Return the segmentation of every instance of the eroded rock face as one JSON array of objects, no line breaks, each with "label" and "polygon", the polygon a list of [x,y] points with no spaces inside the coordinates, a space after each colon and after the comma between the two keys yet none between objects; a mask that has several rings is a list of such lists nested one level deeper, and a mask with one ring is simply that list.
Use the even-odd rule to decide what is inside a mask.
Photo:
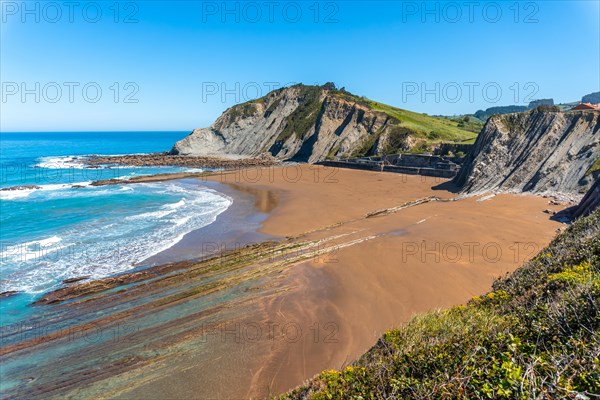
[{"label": "eroded rock face", "polygon": [[535,109],[527,112],[493,116],[488,121],[479,135],[473,148],[454,181],[466,193],[497,192],[521,192],[580,195],[586,192],[593,184],[595,173],[590,173],[590,169],[600,156],[600,111],[579,111],[559,112],[552,110]]},{"label": "eroded rock face", "polygon": [[227,110],[208,128],[196,129],[188,136],[174,145],[170,154],[203,156],[232,157],[251,157],[267,152],[280,159],[291,159],[297,161],[315,162],[323,160],[328,156],[349,156],[356,150],[369,145],[375,150],[384,145],[389,130],[395,120],[384,113],[372,110],[367,106],[338,95],[324,87],[298,85],[277,90],[260,99],[234,106]]},{"label": "eroded rock face", "polygon": [[589,215],[597,209],[600,205],[600,178],[597,178],[594,183],[590,189],[583,198],[577,207],[573,210],[572,217],[575,218],[583,217]]}]

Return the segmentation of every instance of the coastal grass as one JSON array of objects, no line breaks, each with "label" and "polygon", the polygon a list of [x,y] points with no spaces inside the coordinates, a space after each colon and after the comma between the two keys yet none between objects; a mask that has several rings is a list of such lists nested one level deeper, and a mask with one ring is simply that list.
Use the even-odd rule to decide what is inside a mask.
[{"label": "coastal grass", "polygon": [[[331,94],[362,105],[367,107],[374,111],[382,112],[391,118],[391,129],[390,134],[382,149],[384,154],[413,153],[425,153],[432,152],[435,147],[441,144],[473,144],[483,126],[482,122],[475,118],[468,117],[458,118],[450,118],[426,115],[402,109],[351,94],[343,89],[330,90]],[[380,139],[381,131],[372,135],[365,141],[361,147],[353,152],[352,157],[366,156],[373,153],[373,149]],[[413,140],[408,140],[409,136]]]},{"label": "coastal grass", "polygon": [[467,143],[475,140],[479,131],[475,132],[458,127],[459,122],[443,118],[435,117],[406,110],[401,109],[381,103],[368,100],[368,104],[374,110],[381,111],[394,118],[400,121],[400,125],[413,131],[417,137],[423,138],[429,143]]},{"label": "coastal grass", "polygon": [[465,305],[418,315],[404,326],[386,332],[373,347],[357,361],[344,369],[324,371],[302,386],[284,395],[280,399],[363,399],[396,398],[427,399],[432,398],[489,399],[563,398],[586,399],[600,393],[600,250],[600,210],[577,221],[534,258],[515,272],[496,281],[491,292],[473,299]]},{"label": "coastal grass", "polygon": [[447,118],[456,122],[458,128],[476,133],[479,133],[483,127],[485,123],[481,120],[473,116],[469,115],[463,115],[465,116],[451,117]]},{"label": "coastal grass", "polygon": [[343,90],[334,90],[332,94],[366,106],[375,111],[379,111],[384,113],[397,121],[401,127],[409,129],[411,133],[423,139],[428,143],[473,143],[484,124],[475,118],[470,118],[467,120],[461,119],[440,117],[417,113],[354,95]]}]

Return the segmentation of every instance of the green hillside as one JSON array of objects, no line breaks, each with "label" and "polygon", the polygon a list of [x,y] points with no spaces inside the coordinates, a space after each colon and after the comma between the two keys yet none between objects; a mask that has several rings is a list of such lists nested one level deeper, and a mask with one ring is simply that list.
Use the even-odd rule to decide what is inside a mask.
[{"label": "green hillside", "polygon": [[355,96],[341,89],[334,92],[334,94],[367,106],[374,110],[383,112],[398,121],[399,125],[410,130],[415,136],[424,139],[428,144],[447,143],[456,143],[469,144],[474,142],[483,125],[480,121],[474,118],[468,121],[453,120],[448,118],[426,115],[398,108],[362,97]]},{"label": "green hillside", "polygon": [[381,103],[370,101],[369,105],[372,109],[384,112],[394,118],[400,121],[401,126],[407,127],[415,132],[419,136],[431,143],[473,143],[476,138],[479,131],[473,132],[459,126],[459,122],[443,118],[430,116],[398,108]]},{"label": "green hillside", "polygon": [[495,282],[491,292],[481,297],[475,297],[466,305],[416,316],[405,326],[386,332],[376,345],[352,365],[340,371],[332,370],[323,372],[305,385],[283,396],[284,399],[528,399],[556,399],[560,398],[587,399],[600,393],[600,246],[600,210],[590,216],[579,220],[528,263],[510,275]]}]

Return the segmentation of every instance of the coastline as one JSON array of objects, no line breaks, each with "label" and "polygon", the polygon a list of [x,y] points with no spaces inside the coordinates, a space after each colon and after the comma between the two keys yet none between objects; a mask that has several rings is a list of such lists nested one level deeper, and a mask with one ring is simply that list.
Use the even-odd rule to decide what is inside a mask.
[{"label": "coastline", "polygon": [[[143,261],[143,265],[154,266],[173,262],[188,261],[196,261],[209,256],[235,250],[250,245],[277,239],[277,237],[260,232],[263,221],[268,217],[268,213],[276,206],[277,202],[276,196],[272,191],[266,190],[252,192],[239,189],[232,185],[223,184],[214,181],[202,180],[201,185],[225,195],[232,199],[232,203],[229,208],[217,216],[217,220],[208,225],[188,233],[179,241],[169,248]],[[182,181],[192,185],[199,184],[197,179],[186,178]],[[266,204],[261,204],[261,197],[266,197],[272,200]]]},{"label": "coastline", "polygon": [[[72,378],[72,384],[63,386],[54,394],[89,395],[105,393],[126,398],[133,396],[147,398],[205,396],[235,397],[264,396],[292,388],[322,370],[346,365],[370,347],[383,331],[402,324],[416,312],[463,303],[471,297],[486,291],[494,278],[516,268],[523,259],[535,255],[531,250],[517,258],[510,253],[491,263],[479,252],[471,259],[450,260],[448,253],[436,262],[436,250],[426,249],[424,262],[417,245],[421,243],[496,243],[504,250],[515,244],[534,244],[539,248],[548,243],[560,225],[541,211],[548,208],[559,211],[565,206],[547,205],[547,199],[533,196],[499,195],[481,202],[475,197],[448,202],[457,194],[441,189],[446,180],[388,173],[344,170],[304,165],[263,169],[260,175],[245,176],[234,170],[201,178],[228,186],[233,191],[246,191],[246,202],[252,197],[267,213],[250,226],[260,225],[259,234],[280,240],[234,249],[232,261],[221,255],[217,263],[171,262],[148,270],[157,272],[119,291],[103,290],[65,303],[39,306],[79,316],[90,310],[106,309],[109,316],[94,324],[139,323],[150,309],[164,310],[165,315],[148,325],[140,324],[141,338],[152,337],[145,346],[156,351],[156,356],[140,358],[139,342],[90,344],[94,352],[70,356],[75,366],[94,359],[100,351],[133,357],[131,363],[117,364],[107,376],[85,376],[85,369]],[[256,340],[234,340],[219,326],[226,322],[262,328]],[[39,352],[38,343],[30,343],[18,351],[9,352],[8,358],[17,361],[21,352]],[[59,340],[42,341],[44,349],[70,349],[73,345]],[[190,292],[197,284],[210,282],[222,273],[221,283],[205,291]],[[190,234],[190,240],[162,258],[185,252],[198,237]],[[212,327],[209,350],[206,340],[197,342],[208,325]],[[33,382],[46,390],[58,376],[51,374],[45,382]],[[267,326],[290,327],[268,336]],[[436,199],[403,208],[405,204],[429,197]],[[298,340],[291,340],[291,327],[300,329]],[[224,383],[222,370],[232,377]],[[277,207],[272,208],[272,196],[276,197]]]}]

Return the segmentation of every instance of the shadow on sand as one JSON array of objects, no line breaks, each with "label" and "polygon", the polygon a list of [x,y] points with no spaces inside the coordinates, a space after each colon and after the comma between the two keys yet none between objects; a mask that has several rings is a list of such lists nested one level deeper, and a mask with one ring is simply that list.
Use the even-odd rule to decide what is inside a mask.
[{"label": "shadow on sand", "polygon": [[460,192],[461,188],[455,184],[451,181],[448,181],[432,187],[433,190],[441,190],[450,192],[454,194],[456,194]]}]

